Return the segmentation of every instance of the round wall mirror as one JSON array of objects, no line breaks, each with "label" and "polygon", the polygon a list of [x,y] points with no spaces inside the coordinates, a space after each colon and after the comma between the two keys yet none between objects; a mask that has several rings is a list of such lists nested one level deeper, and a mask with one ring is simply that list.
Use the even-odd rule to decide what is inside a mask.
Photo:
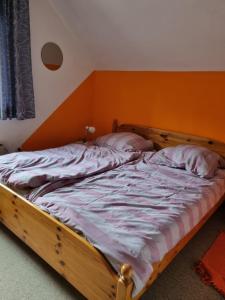
[{"label": "round wall mirror", "polygon": [[52,42],[49,42],[45,44],[42,49],[41,54],[42,61],[46,68],[53,71],[57,70],[62,66],[63,60],[63,54],[59,46],[56,44]]}]

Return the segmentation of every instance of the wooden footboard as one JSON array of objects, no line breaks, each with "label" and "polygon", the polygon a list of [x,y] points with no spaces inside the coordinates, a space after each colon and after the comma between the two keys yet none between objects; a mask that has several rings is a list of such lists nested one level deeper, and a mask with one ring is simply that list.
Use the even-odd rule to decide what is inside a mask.
[{"label": "wooden footboard", "polygon": [[46,213],[42,211],[24,198],[0,183],[0,221],[31,248],[88,299],[95,300],[127,300],[131,299],[131,293],[133,285],[131,278],[131,268],[126,265],[122,266],[120,276],[115,272],[101,253],[82,237]]},{"label": "wooden footboard", "polygon": [[[82,237],[66,226],[38,208],[24,198],[0,183],[0,221],[31,248],[88,299],[93,300],[132,300],[132,291],[133,287],[132,274],[132,270],[130,266],[126,264],[122,265],[120,274],[116,273],[101,253]],[[225,200],[224,195],[220,200],[192,230],[170,251],[166,254],[162,260],[154,265],[154,270],[149,280],[144,288],[133,300],[139,300],[143,294],[152,284],[160,274],[204,224],[220,205]]]}]

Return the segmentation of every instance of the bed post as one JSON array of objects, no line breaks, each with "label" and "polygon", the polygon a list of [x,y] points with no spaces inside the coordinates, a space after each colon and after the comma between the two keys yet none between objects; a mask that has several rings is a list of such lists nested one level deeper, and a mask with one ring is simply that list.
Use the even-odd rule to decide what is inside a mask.
[{"label": "bed post", "polygon": [[112,130],[113,134],[115,132],[117,132],[119,126],[118,121],[119,120],[115,119],[114,118],[112,126]]},{"label": "bed post", "polygon": [[131,266],[127,264],[123,264],[121,268],[120,275],[117,285],[117,289],[116,300],[131,300],[132,298],[133,281],[132,280],[132,268]]}]

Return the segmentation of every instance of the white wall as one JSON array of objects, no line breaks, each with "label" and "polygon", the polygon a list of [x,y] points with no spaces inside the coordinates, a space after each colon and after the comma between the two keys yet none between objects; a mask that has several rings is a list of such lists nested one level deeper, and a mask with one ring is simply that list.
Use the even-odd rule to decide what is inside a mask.
[{"label": "white wall", "polygon": [[[0,143],[4,143],[9,150],[14,150],[21,145],[24,140],[32,134],[35,130],[65,99],[95,68],[90,56],[80,40],[66,28],[54,8],[48,0],[30,0],[31,37],[33,74],[36,112],[36,118],[31,120],[26,120],[22,121],[12,120],[0,121]],[[57,71],[51,71],[45,68],[41,60],[41,49],[44,44],[50,41],[57,43],[62,48],[64,59],[62,67]]]},{"label": "white wall", "polygon": [[59,6],[64,17],[71,29],[82,37],[88,48],[91,50],[97,64],[97,69],[104,70],[157,70],[168,71],[177,70],[181,71],[212,70],[225,70],[225,0],[90,0],[52,0]]}]

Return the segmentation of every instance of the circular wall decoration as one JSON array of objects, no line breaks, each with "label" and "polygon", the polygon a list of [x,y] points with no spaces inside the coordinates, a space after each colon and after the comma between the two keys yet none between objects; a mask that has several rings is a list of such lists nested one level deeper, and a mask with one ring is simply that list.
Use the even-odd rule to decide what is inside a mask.
[{"label": "circular wall decoration", "polygon": [[62,66],[63,60],[63,54],[61,48],[56,44],[52,42],[47,42],[42,48],[41,55],[42,61],[46,68],[53,71],[57,70]]}]

